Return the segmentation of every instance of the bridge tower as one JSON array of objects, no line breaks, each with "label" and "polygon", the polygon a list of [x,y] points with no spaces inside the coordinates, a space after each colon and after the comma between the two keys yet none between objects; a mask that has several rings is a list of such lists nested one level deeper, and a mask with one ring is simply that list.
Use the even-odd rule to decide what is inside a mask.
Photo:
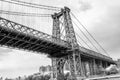
[{"label": "bridge tower", "polygon": [[[52,58],[52,63],[53,73],[52,78],[53,76],[53,80],[56,79],[54,80],[58,79],[58,76],[61,76],[62,78],[63,73],[64,75],[63,70],[64,64],[66,60],[63,56],[62,58]],[[61,12],[60,14],[54,13],[56,14],[52,15],[53,21],[53,29],[52,33],[53,39],[51,39],[55,42],[59,42],[60,36],[60,23],[59,19],[61,15]],[[57,38],[54,38],[55,37]]]},{"label": "bridge tower", "polygon": [[75,77],[80,76],[84,75],[83,74],[82,72],[81,61],[81,57],[79,49],[79,45],[77,44],[77,40],[75,34],[72,22],[70,14],[70,9],[66,7],[65,6],[63,10],[62,8],[60,13],[54,13],[56,14],[52,15],[53,21],[53,30],[52,34],[53,36],[59,38],[56,40],[53,38],[53,40],[58,42],[60,41],[56,41],[61,38],[60,37],[60,23],[59,19],[62,15],[64,19],[64,24],[65,34],[66,40],[70,45],[72,54],[68,53],[70,55],[60,58],[52,58],[53,74],[53,78],[56,79],[54,78],[59,79],[57,78],[61,76],[65,73],[63,73],[63,68],[66,61],[68,61],[68,62],[70,66],[70,72],[72,77],[71,78],[75,80],[78,79]]}]

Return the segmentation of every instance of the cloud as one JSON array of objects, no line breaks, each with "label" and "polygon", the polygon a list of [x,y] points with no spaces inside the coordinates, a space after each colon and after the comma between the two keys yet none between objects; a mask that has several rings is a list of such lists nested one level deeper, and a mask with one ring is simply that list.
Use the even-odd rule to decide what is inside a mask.
[{"label": "cloud", "polygon": [[86,11],[91,9],[92,7],[92,6],[89,2],[81,1],[82,0],[79,1],[80,7],[81,12],[82,11]]},{"label": "cloud", "polygon": [[120,19],[120,6],[109,6],[107,9],[107,11],[105,15],[100,18],[102,19],[98,22],[96,22],[93,28],[93,32],[95,33],[94,35],[105,48],[106,50],[107,48],[107,50],[113,58],[119,58],[119,55],[118,57],[120,50],[120,44],[119,46],[120,42],[120,36],[119,38],[120,34],[120,21],[119,23]]},{"label": "cloud", "polygon": [[31,75],[29,74],[35,73],[39,71],[39,67],[43,65],[51,65],[51,60],[49,57],[48,59],[46,55],[39,54],[41,53],[37,54],[30,52],[23,51],[17,50],[13,50],[13,52],[7,53],[10,55],[6,56],[3,56],[3,60],[1,61],[0,62],[0,71],[2,75],[2,76],[7,77],[17,77],[18,75],[22,75],[22,76],[26,74],[27,75]]},{"label": "cloud", "polygon": [[5,47],[0,47],[0,57],[7,55],[7,53],[12,52],[12,49],[4,48]]}]

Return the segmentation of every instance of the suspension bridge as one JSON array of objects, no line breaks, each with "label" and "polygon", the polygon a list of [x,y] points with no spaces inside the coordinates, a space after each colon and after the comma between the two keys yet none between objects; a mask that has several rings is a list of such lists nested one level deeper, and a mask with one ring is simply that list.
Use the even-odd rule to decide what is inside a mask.
[{"label": "suspension bridge", "polygon": [[[21,50],[25,50],[35,52],[39,54],[43,53],[48,55],[48,57],[52,59],[53,73],[53,79],[58,79],[59,76],[63,74],[63,69],[64,65],[66,62],[69,63],[70,67],[70,70],[72,79],[78,79],[75,77],[80,76],[85,76],[87,72],[90,72],[90,75],[96,75],[97,73],[97,69],[101,66],[105,68],[111,64],[115,64],[115,62],[108,56],[101,54],[97,48],[90,40],[85,34],[82,30],[80,30],[83,34],[88,40],[91,44],[96,50],[97,51],[92,50],[88,44],[81,38],[79,34],[76,34],[74,29],[72,20],[71,16],[72,16],[81,24],[79,20],[77,19],[73,13],[71,13],[69,8],[68,7],[60,8],[60,9],[56,7],[50,6],[40,5],[32,3],[25,2],[14,0],[9,1],[7,0],[0,0],[1,1],[6,2],[12,4],[20,5],[35,8],[41,8],[42,6],[42,9],[53,10],[57,11],[57,12],[51,15],[47,14],[42,14],[28,13],[16,12],[1,10],[0,11],[1,14],[13,15],[22,16],[27,16],[44,17],[51,16],[51,17],[53,20],[53,26],[52,35],[36,30],[27,26],[23,25],[2,17],[0,17],[0,45],[2,46],[6,46],[12,48],[16,48]],[[105,50],[96,40],[82,24],[83,27],[93,39],[106,54],[108,54]],[[88,48],[84,47],[77,39],[76,36],[78,35],[81,40],[85,43]],[[62,24],[60,23],[63,22],[62,26],[64,29],[63,31],[60,26]],[[60,36],[64,34],[64,38]],[[61,20],[62,17],[62,21]]]}]

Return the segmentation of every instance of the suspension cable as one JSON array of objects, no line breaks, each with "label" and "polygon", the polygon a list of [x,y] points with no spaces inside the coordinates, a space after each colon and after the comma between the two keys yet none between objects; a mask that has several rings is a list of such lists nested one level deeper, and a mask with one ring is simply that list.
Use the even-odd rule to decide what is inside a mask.
[{"label": "suspension cable", "polygon": [[10,0],[12,1],[21,3],[33,5],[43,7],[49,8],[53,9],[51,8],[58,9],[62,9],[59,7],[50,6],[38,4],[26,2],[18,0]]},{"label": "suspension cable", "polygon": [[[53,8],[52,9],[47,7],[41,7],[40,5],[39,6],[36,6],[34,4],[31,3],[31,4],[27,4],[27,1],[26,4],[22,3],[22,2],[20,3],[20,1],[19,2],[16,2],[15,1],[13,2],[14,1],[0,0],[0,1],[7,2],[7,3],[16,4],[17,5],[27,6],[27,7],[38,8],[38,9],[46,9],[46,10],[52,10],[52,11],[54,10],[54,11],[60,11],[58,9],[53,9]],[[32,4],[32,5],[31,4]]]},{"label": "suspension cable", "polygon": [[100,52],[96,47],[87,36],[79,27],[74,21],[73,22],[80,31],[86,38],[96,50],[100,53]]},{"label": "suspension cable", "polygon": [[[75,33],[83,42],[83,44],[84,42],[86,46],[90,49],[92,49],[82,38],[78,35],[79,34],[75,32]],[[78,39],[78,41],[79,41],[79,40]]]},{"label": "suspension cable", "polygon": [[82,43],[79,41],[78,40],[78,44],[82,46],[80,47],[83,47]]},{"label": "suspension cable", "polygon": [[110,56],[107,52],[98,42],[92,35],[85,27],[77,18],[71,11],[72,16],[79,22],[79,23],[86,31],[91,37],[98,45],[106,54],[110,57]]},{"label": "suspension cable", "polygon": [[29,13],[17,12],[10,11],[0,10],[0,14],[4,14],[13,15],[21,16],[25,16],[38,17],[51,17],[51,14],[41,14],[33,13]]}]

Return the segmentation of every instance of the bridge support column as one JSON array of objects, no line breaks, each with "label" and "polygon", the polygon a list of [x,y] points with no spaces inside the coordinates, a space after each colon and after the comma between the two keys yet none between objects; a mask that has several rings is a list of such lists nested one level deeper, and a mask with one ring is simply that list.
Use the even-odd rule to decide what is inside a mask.
[{"label": "bridge support column", "polygon": [[94,71],[94,75],[96,75],[96,62],[94,58],[93,61],[93,65]]},{"label": "bridge support column", "polygon": [[101,59],[100,62],[101,67],[103,67],[103,63]]},{"label": "bridge support column", "polygon": [[93,61],[91,58],[89,61],[90,71],[90,75],[94,75],[94,72]]},{"label": "bridge support column", "polygon": [[[59,76],[61,76],[63,73],[63,68],[65,59],[63,58],[52,58],[52,63],[53,73],[52,78],[53,76],[53,80],[58,80]],[[59,44],[60,34],[60,24],[59,17],[60,17],[56,12],[53,16],[52,14],[53,22],[53,27],[52,34],[53,38],[51,39],[55,42],[58,42]],[[54,37],[55,37],[55,38],[54,39]]]},{"label": "bridge support column", "polygon": [[72,53],[73,54],[69,56],[68,59],[70,62],[71,73],[73,77],[77,77],[78,75],[78,77],[83,76],[82,66],[81,61],[81,57],[79,52],[77,51],[76,51]]},{"label": "bridge support column", "polygon": [[[64,58],[52,58],[52,65],[53,71],[52,80],[58,80],[62,80],[63,78],[64,73],[63,70],[66,59]],[[60,79],[60,78],[61,78],[62,79]]]},{"label": "bridge support column", "polygon": [[105,62],[106,69],[109,65],[108,64],[108,62]]}]

